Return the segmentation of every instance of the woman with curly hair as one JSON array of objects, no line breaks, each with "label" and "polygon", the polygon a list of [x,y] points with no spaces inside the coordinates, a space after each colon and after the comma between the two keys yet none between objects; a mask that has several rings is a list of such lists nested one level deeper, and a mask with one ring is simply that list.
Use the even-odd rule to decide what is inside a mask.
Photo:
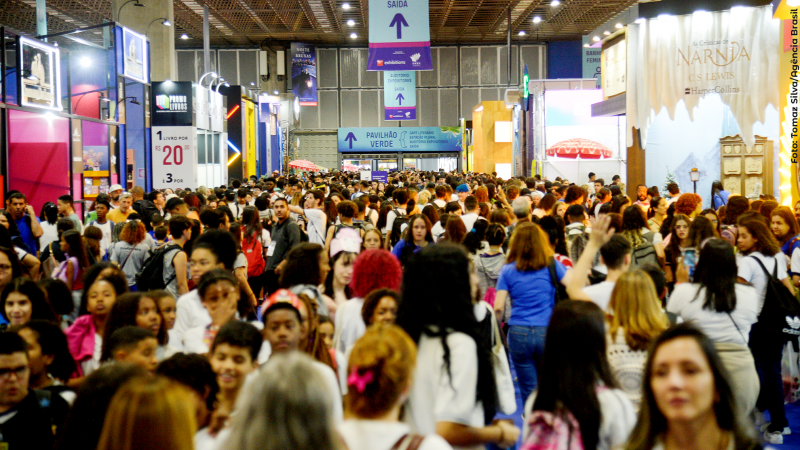
[{"label": "woman with curly hair", "polygon": [[386,288],[398,291],[401,285],[402,277],[402,270],[399,260],[389,252],[381,249],[363,251],[354,262],[352,279],[350,285],[353,297],[342,305],[337,312],[335,320],[335,328],[334,345],[338,351],[347,354],[354,344],[365,332],[366,326],[361,315],[365,296],[377,289]]},{"label": "woman with curly hair", "polygon": [[691,220],[702,212],[702,199],[699,195],[691,193],[685,193],[680,196],[676,202],[675,214],[682,214],[688,216]]},{"label": "woman with curly hair", "polygon": [[115,244],[110,251],[109,260],[117,264],[125,274],[128,282],[129,290],[136,291],[136,275],[141,269],[148,256],[149,248],[145,242],[146,230],[144,224],[140,221],[134,220],[125,224],[120,235],[120,241]]}]

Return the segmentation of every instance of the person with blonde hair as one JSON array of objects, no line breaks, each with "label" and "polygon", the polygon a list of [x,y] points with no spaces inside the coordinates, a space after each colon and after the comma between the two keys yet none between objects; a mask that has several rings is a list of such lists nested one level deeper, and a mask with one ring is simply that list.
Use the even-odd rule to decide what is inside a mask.
[{"label": "person with blonde hair", "polygon": [[235,407],[239,413],[233,418],[229,434],[220,448],[242,450],[338,450],[342,448],[334,426],[334,415],[330,405],[333,400],[327,383],[311,358],[299,351],[273,355],[263,368],[259,376],[246,386]]},{"label": "person with blonde hair", "polygon": [[411,389],[412,377],[416,364],[416,346],[410,337],[399,326],[388,324],[378,324],[368,328],[365,334],[356,343],[350,355],[348,367],[346,407],[349,418],[337,427],[349,450],[387,450],[401,448],[405,445],[413,446],[415,441],[427,450],[448,450],[452,447],[438,435],[421,436],[412,434],[409,425],[400,421],[400,411]]},{"label": "person with blonde hair", "polygon": [[97,450],[123,450],[146,449],[173,450],[194,450],[193,439],[196,428],[195,416],[190,395],[183,387],[162,377],[138,377],[130,380],[118,390],[112,399],[106,414]]},{"label": "person with blonde hair", "polygon": [[540,369],[544,346],[545,333],[558,295],[558,286],[554,284],[554,280],[563,284],[567,269],[554,258],[554,251],[545,232],[538,225],[524,221],[517,226],[512,236],[506,263],[502,268],[497,282],[494,310],[498,320],[502,322],[506,301],[511,301],[511,312],[509,321],[508,340],[510,356],[517,371],[522,398],[527,398],[537,385],[537,374]]},{"label": "person with blonde hair", "polygon": [[623,274],[617,281],[612,292],[608,310],[614,314],[607,317],[607,357],[613,374],[622,389],[637,409],[641,399],[641,385],[649,344],[659,335],[669,327],[669,321],[661,306],[653,281],[647,273],[638,269]]},{"label": "person with blonde hair", "polygon": [[149,254],[149,246],[145,243],[146,229],[143,223],[138,220],[133,220],[125,224],[120,235],[120,240],[109,248],[109,260],[117,264],[125,274],[128,284],[130,290],[136,291],[136,276],[142,267]]}]

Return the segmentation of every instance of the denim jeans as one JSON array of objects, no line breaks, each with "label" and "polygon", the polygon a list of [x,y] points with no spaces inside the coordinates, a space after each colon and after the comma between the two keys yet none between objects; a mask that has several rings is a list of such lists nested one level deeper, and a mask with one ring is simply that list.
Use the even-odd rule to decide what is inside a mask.
[{"label": "denim jeans", "polygon": [[756,370],[758,374],[760,383],[760,390],[756,406],[758,410],[769,411],[771,423],[768,430],[773,432],[782,430],[789,425],[785,413],[783,383],[781,371],[781,364],[783,349],[783,342],[762,335],[759,325],[753,327],[749,344],[754,358]]},{"label": "denim jeans", "polygon": [[536,388],[538,383],[537,372],[541,365],[545,339],[546,327],[511,325],[508,331],[508,343],[510,356],[516,370],[518,382],[523,403]]}]

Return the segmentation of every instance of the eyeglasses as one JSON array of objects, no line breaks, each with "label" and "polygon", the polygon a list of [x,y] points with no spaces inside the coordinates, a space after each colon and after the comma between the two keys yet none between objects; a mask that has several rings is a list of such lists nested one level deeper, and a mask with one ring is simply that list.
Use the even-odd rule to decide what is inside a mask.
[{"label": "eyeglasses", "polygon": [[0,368],[0,379],[8,379],[10,374],[14,374],[18,378],[22,377],[28,370],[28,366],[21,366],[14,368]]}]

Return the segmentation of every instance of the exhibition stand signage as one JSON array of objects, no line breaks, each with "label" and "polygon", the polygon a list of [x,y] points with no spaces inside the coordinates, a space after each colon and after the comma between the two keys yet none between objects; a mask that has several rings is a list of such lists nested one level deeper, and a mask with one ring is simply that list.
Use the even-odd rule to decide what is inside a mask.
[{"label": "exhibition stand signage", "polygon": [[360,171],[360,179],[363,181],[375,181],[377,182],[388,183],[388,171]]},{"label": "exhibition stand signage", "polygon": [[374,152],[378,151],[387,152],[395,151],[404,152],[410,151],[417,152],[460,152],[462,148],[462,140],[461,129],[457,127],[377,127],[373,128],[338,128],[338,150],[342,153]]},{"label": "exhibition stand signage", "polygon": [[369,53],[368,70],[372,71],[417,70],[433,70],[430,46],[429,9],[428,0],[369,0]]},{"label": "exhibition stand signage", "polygon": [[19,36],[19,54],[18,67],[22,68],[18,86],[22,106],[58,111],[62,111],[60,87],[60,56],[58,48],[48,45],[37,40]]},{"label": "exhibition stand signage", "polygon": [[384,87],[385,120],[416,120],[416,71],[383,71]]},{"label": "exhibition stand signage", "polygon": [[197,185],[197,135],[193,119],[194,108],[192,82],[153,82],[152,89],[153,100],[152,105],[152,159],[153,189],[179,188]]},{"label": "exhibition stand signage", "polygon": [[122,27],[123,37],[123,73],[125,76],[142,83],[147,83],[149,71],[147,65],[148,60],[146,52],[147,48],[145,36],[136,33],[126,27]]},{"label": "exhibition stand signage", "polygon": [[290,47],[291,53],[291,62],[292,92],[299,100],[300,106],[317,106],[317,94],[316,61],[315,46],[311,44],[299,43],[292,42]]}]

